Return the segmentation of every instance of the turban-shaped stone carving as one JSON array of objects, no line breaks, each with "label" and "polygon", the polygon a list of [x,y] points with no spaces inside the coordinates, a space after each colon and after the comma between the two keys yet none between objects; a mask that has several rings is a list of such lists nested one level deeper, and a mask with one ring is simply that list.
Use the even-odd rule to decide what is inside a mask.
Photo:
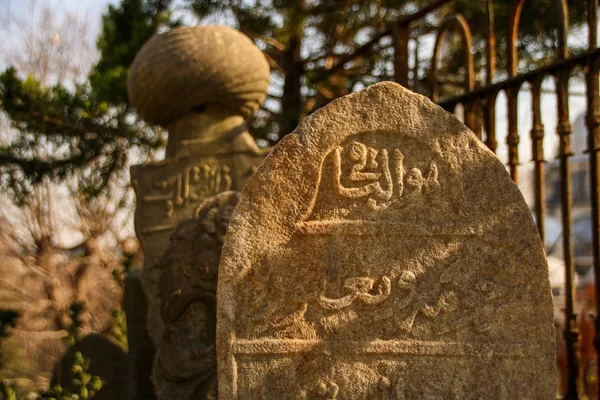
[{"label": "turban-shaped stone carving", "polygon": [[130,100],[141,116],[148,122],[166,127],[174,121],[191,111],[199,109],[208,104],[217,104],[225,106],[245,118],[251,116],[260,106],[265,99],[269,81],[269,66],[263,54],[247,36],[231,28],[219,26],[196,26],[178,28],[151,38],[140,51],[130,69],[128,88]]},{"label": "turban-shaped stone carving", "polygon": [[[214,26],[198,26],[175,29],[152,37],[140,51],[130,69],[128,88],[131,102],[146,122],[160,125],[168,130],[168,141],[164,160],[132,168],[132,181],[137,199],[135,222],[136,232],[142,246],[145,260],[141,276],[148,305],[147,318],[148,333],[158,353],[155,359],[153,382],[160,399],[214,398],[216,394],[214,314],[217,271],[221,246],[228,219],[227,210],[233,209],[237,196],[217,197],[216,203],[201,203],[221,192],[241,190],[267,152],[259,148],[244,122],[265,100],[269,79],[269,66],[262,53],[247,36],[230,28]],[[201,204],[200,209],[212,214],[205,216],[201,210],[196,220],[189,220]]]},{"label": "turban-shaped stone carving", "polygon": [[157,353],[154,375],[154,381],[159,399],[217,399],[216,348],[216,296],[218,269],[222,246],[232,212],[239,199],[239,192],[229,191],[207,199],[198,207],[195,218],[182,221],[177,227],[171,238],[169,246],[160,259],[159,264],[161,272],[159,287],[159,300],[164,331]]},{"label": "turban-shaped stone carving", "polygon": [[261,52],[248,37],[230,28],[215,26],[199,26],[174,29],[151,38],[139,52],[130,70],[128,85],[131,102],[147,122],[161,125],[169,131],[164,160],[133,167],[131,173],[137,200],[135,220],[136,233],[141,243],[145,260],[141,277],[148,304],[148,332],[155,346],[159,346],[163,330],[157,298],[161,272],[157,262],[167,246],[171,235],[179,222],[191,217],[194,211],[203,200],[224,191],[241,189],[265,156],[265,149],[260,149],[247,128],[245,121],[261,104],[266,97],[269,75],[268,64]]}]

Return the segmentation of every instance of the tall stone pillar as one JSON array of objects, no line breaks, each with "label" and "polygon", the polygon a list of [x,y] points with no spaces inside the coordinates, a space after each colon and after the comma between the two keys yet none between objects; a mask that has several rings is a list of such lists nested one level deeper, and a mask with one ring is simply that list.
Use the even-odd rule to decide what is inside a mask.
[{"label": "tall stone pillar", "polygon": [[[204,199],[229,190],[241,191],[247,179],[251,176],[266,154],[265,150],[259,148],[247,129],[245,122],[260,106],[265,99],[269,81],[269,66],[261,51],[243,34],[230,28],[215,26],[195,26],[175,29],[151,38],[139,52],[130,70],[128,89],[131,102],[146,122],[167,128],[169,137],[164,160],[131,167],[132,182],[137,198],[135,217],[135,230],[144,252],[144,264],[141,277],[147,300],[148,309],[147,320],[148,332],[156,347],[161,342],[164,326],[160,317],[158,284],[161,274],[157,261],[169,245],[169,238],[178,223],[193,216]],[[135,352],[136,343],[130,343],[130,351]]]}]

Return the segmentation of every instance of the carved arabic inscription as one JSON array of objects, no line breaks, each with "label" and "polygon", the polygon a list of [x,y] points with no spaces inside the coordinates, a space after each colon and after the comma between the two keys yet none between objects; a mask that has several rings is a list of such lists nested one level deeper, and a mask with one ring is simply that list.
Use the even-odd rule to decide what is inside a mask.
[{"label": "carved arabic inscription", "polygon": [[[390,206],[394,201],[403,197],[413,197],[422,193],[433,191],[439,188],[438,173],[438,168],[435,161],[431,162],[427,171],[423,171],[417,167],[409,168],[405,165],[405,156],[398,147],[389,151],[385,148],[377,148],[366,145],[358,141],[354,141],[344,147],[337,147],[334,151],[334,165],[335,181],[338,193],[344,197],[353,198],[359,198],[368,197],[367,204],[372,210],[383,210]],[[410,190],[405,192],[405,187]]]},{"label": "carved arabic inscription", "polygon": [[182,207],[189,202],[196,202],[202,199],[231,189],[232,183],[232,179],[230,175],[230,168],[226,165],[212,167],[206,164],[189,166],[182,171],[164,179],[157,178],[152,181],[151,187],[158,194],[148,195],[143,197],[143,202],[147,203],[164,202],[164,218],[171,218],[176,207]]},{"label": "carved arabic inscription", "polygon": [[[376,309],[376,319],[380,321],[391,319],[399,336],[413,331],[417,316],[421,315],[427,319],[431,320],[441,314],[454,314],[458,309],[461,302],[458,293],[448,288],[443,289],[439,284],[432,284],[431,288],[440,293],[433,302],[427,300],[427,296],[420,293],[417,286],[418,274],[412,271],[403,271],[397,281],[393,282],[386,276],[382,276],[375,287],[375,279],[368,277],[356,277],[346,278],[342,288],[346,295],[338,298],[331,298],[322,293],[318,296],[317,304],[326,311],[339,311],[339,313],[324,317],[319,321],[328,333],[343,328],[345,323],[360,318],[358,314],[350,308],[354,302],[369,306],[375,306],[385,302],[388,298],[392,298],[392,302]],[[486,306],[485,297],[481,304],[468,306],[467,300],[463,300],[463,310],[469,310],[470,314],[466,315],[455,315],[454,322],[461,322],[461,327],[473,321],[478,332],[485,332],[487,324],[483,310]],[[485,290],[496,286],[493,282],[479,280],[471,292],[463,294],[468,297],[474,293],[483,294]],[[488,298],[493,300],[501,296],[496,289],[493,296]],[[451,330],[447,326],[442,331]]]}]

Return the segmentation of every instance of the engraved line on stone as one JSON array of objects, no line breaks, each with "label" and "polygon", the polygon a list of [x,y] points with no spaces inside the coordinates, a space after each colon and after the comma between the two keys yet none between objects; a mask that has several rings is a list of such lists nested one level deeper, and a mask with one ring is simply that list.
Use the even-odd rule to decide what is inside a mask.
[{"label": "engraved line on stone", "polygon": [[483,234],[482,229],[476,226],[467,226],[459,227],[449,224],[446,226],[440,224],[424,227],[421,225],[401,223],[395,224],[391,224],[379,221],[349,220],[332,220],[328,221],[314,221],[300,222],[295,224],[295,229],[298,234],[335,235],[390,235],[388,234],[411,236],[475,236]]},{"label": "engraved line on stone", "polygon": [[157,195],[152,195],[144,196],[143,199],[144,202],[163,201],[171,199],[172,195],[170,192],[169,194]]},{"label": "engraved line on stone", "polygon": [[168,230],[173,229],[176,227],[176,224],[170,224],[168,225],[163,225],[147,228],[143,230],[143,233],[146,234],[159,232]]},{"label": "engraved line on stone", "polygon": [[206,163],[206,157],[210,158],[209,162],[211,166],[214,165],[222,165],[223,162],[229,161],[230,156],[241,155],[245,155],[254,156],[258,159],[262,160],[267,153],[268,155],[271,148],[267,148],[269,150],[265,152],[265,155],[256,155],[252,150],[230,151],[225,151],[216,154],[212,151],[200,153],[195,153],[192,155],[180,155],[161,160],[157,160],[147,164],[134,166],[131,167],[132,178],[137,178],[141,175],[147,174],[151,175],[157,172],[162,172],[165,167],[175,167],[172,169],[178,169],[190,165],[199,165],[200,161]]},{"label": "engraved line on stone", "polygon": [[357,277],[347,278],[343,285],[343,289],[350,294],[335,299],[326,297],[323,293],[319,296],[318,301],[321,307],[330,310],[339,310],[349,306],[355,301],[368,305],[375,305],[384,301],[391,294],[391,283],[389,277],[382,276],[377,287],[375,294],[371,294],[375,280],[369,277]]},{"label": "engraved line on stone", "polygon": [[232,351],[236,356],[249,355],[267,355],[305,353],[330,354],[334,352],[341,354],[368,355],[380,355],[384,354],[395,355],[433,356],[481,358],[500,357],[514,357],[518,358],[534,356],[539,349],[539,345],[535,343],[521,342],[499,343],[479,343],[473,342],[469,343],[453,342],[427,341],[398,340],[352,341],[327,341],[292,339],[260,339],[256,340],[238,339],[232,343]]}]

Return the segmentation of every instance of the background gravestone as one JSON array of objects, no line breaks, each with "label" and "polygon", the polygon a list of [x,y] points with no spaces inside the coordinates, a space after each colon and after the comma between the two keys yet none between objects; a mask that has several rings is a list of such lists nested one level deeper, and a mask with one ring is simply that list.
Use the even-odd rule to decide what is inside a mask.
[{"label": "background gravestone", "polygon": [[165,328],[161,341],[158,346],[154,374],[154,383],[157,390],[157,397],[162,400],[176,399],[185,400],[217,399],[216,322],[216,296],[218,269],[224,238],[233,210],[239,199],[240,193],[229,191],[207,199],[199,206],[194,218],[180,222],[171,238],[169,246],[159,261],[158,266],[161,271],[158,303],[160,304],[161,318]]},{"label": "background gravestone", "polygon": [[[173,29],[150,39],[140,51],[131,67],[128,83],[129,96],[132,104],[146,121],[167,128],[169,136],[165,160],[131,168],[132,183],[136,194],[135,229],[144,253],[142,280],[148,303],[147,328],[155,346],[161,344],[163,331],[159,299],[159,285],[161,274],[157,261],[169,244],[169,238],[179,222],[191,217],[203,200],[228,190],[240,190],[267,153],[264,149],[259,149],[246,127],[245,120],[257,110],[265,99],[269,81],[269,66],[262,53],[247,36],[231,28],[215,26],[198,26]],[[136,353],[136,343],[130,343],[130,349]]]},{"label": "background gravestone", "polygon": [[80,351],[85,359],[89,359],[89,366],[86,373],[100,377],[103,383],[102,388],[94,395],[93,400],[122,400],[129,399],[128,392],[128,376],[126,356],[122,348],[105,337],[99,334],[89,334],[71,346],[56,366],[51,386],[60,385],[72,393],[78,393],[78,387],[74,385],[72,368],[75,361],[75,353]]},{"label": "background gravestone", "polygon": [[247,36],[231,28],[215,26],[181,27],[155,36],[146,43],[136,57],[131,67],[128,83],[129,96],[132,104],[146,121],[166,127],[169,133],[165,160],[131,168],[131,176],[137,199],[135,215],[135,229],[142,246],[145,261],[143,276],[144,286],[148,296],[150,334],[156,344],[160,340],[162,325],[154,302],[158,295],[158,278],[161,272],[155,268],[156,261],[166,248],[171,234],[178,222],[190,217],[203,199],[228,190],[240,190],[264,157],[265,152],[257,147],[244,122],[264,101],[269,82],[269,66],[262,53]]},{"label": "background gravestone", "polygon": [[382,83],[337,100],[307,118],[277,145],[245,187],[229,228],[219,269],[217,347],[219,363],[219,394],[221,399],[544,399],[555,398],[554,343],[552,301],[544,251],[527,206],[502,164],[460,121],[425,98],[392,83]]}]

